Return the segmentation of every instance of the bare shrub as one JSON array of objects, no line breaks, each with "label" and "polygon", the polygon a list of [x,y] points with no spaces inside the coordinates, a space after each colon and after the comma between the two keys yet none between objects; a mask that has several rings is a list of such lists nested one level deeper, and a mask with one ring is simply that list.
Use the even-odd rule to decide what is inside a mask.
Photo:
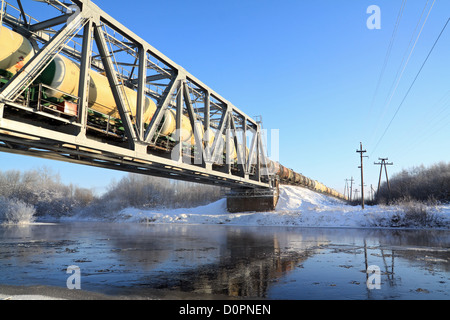
[{"label": "bare shrub", "polygon": [[[370,214],[370,225],[376,227],[399,228],[433,228],[448,227],[448,223],[443,215],[439,214],[439,210],[436,203],[431,202],[431,203],[415,200],[410,197],[405,197],[392,203],[389,205],[380,205],[380,208],[384,208],[385,212],[378,214]],[[386,213],[390,211],[390,215]]]},{"label": "bare shrub", "polygon": [[439,221],[435,214],[434,210],[426,202],[414,200],[408,197],[397,201],[395,204],[398,208],[397,214],[393,217],[392,223],[393,221],[394,226],[405,227],[435,227],[440,225]]},{"label": "bare shrub", "polygon": [[3,221],[4,224],[16,224],[18,225],[29,224],[35,221],[35,216],[36,210],[33,206],[26,203],[22,201],[17,199],[13,199],[5,200],[4,199],[0,201],[1,205],[0,213],[0,217]]}]

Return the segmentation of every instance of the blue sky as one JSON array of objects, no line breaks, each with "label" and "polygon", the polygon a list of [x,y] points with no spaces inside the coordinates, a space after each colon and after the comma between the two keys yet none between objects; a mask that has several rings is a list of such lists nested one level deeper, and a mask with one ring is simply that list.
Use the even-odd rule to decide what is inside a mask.
[{"label": "blue sky", "polygon": [[[250,116],[261,115],[266,129],[280,129],[280,163],[343,192],[344,180],[354,176],[358,189],[360,184],[359,157],[356,151],[361,141],[369,157],[364,163],[366,191],[372,183],[376,188],[380,167],[373,164],[380,157],[388,157],[395,165],[388,168],[390,174],[421,164],[428,165],[441,161],[450,161],[450,25],[444,32],[402,105],[400,104],[447,20],[450,12],[450,2],[446,0],[407,0],[390,52],[388,51],[403,0],[271,0],[183,1],[177,0],[153,1],[124,1],[96,0],[97,5]],[[64,181],[100,190],[109,184],[112,179],[120,179],[125,173],[1,153],[2,170],[35,168],[44,164],[55,169]],[[365,23],[370,16],[366,11],[370,5],[377,5],[381,11],[381,29],[370,30]],[[400,81],[396,82],[396,75],[401,75]],[[403,70],[402,62],[409,62]],[[383,134],[392,119],[389,129]]]}]

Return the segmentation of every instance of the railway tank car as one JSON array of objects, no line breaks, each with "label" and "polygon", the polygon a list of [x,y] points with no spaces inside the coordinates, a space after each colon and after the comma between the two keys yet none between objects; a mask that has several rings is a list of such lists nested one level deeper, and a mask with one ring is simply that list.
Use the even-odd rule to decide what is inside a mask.
[{"label": "railway tank car", "polygon": [[[78,64],[67,58],[61,55],[56,55],[55,57],[36,80],[35,83],[41,83],[52,88],[44,90],[46,97],[61,100],[67,99],[67,96],[78,96],[78,80],[80,76],[80,68]],[[10,78],[20,70],[34,55],[34,51],[30,42],[23,36],[1,25],[0,30],[0,74],[5,78]],[[108,79],[100,73],[90,70],[89,74],[90,78],[89,99],[88,97],[89,106],[92,110],[113,118],[120,118],[109,84]],[[124,86],[123,88],[126,98],[127,107],[134,117],[136,114],[137,92]],[[145,98],[144,107],[144,116],[145,122],[149,123],[156,110],[156,105],[150,98]]]},{"label": "railway tank car", "polygon": [[314,191],[320,193],[326,194],[341,200],[348,200],[345,196],[335,190],[328,187],[316,180],[311,179],[284,166],[277,162],[273,161],[269,161],[268,166],[269,171],[270,171],[278,176],[280,184],[295,185],[305,187]]},{"label": "railway tank car", "polygon": [[3,26],[0,26],[0,68],[1,72],[0,75],[7,77],[10,77],[15,74],[33,57],[34,53],[33,48],[31,44],[27,39],[15,32]]},{"label": "railway tank car", "polygon": [[[59,110],[73,116],[77,115],[77,104],[71,103],[78,95],[78,82],[80,75],[80,69],[79,65],[67,57],[57,54],[35,81],[36,85],[41,84],[45,86],[43,94],[46,100],[52,102],[57,108],[61,104],[73,106],[69,109]],[[120,117],[107,77],[91,69],[90,73],[88,105],[90,113],[89,119],[93,125],[112,127],[114,132],[122,130]],[[0,86],[8,82],[34,55],[33,47],[27,38],[3,26],[0,26]],[[174,110],[168,109],[164,114],[157,136],[170,139],[176,131],[176,114]],[[195,138],[189,117],[183,113],[181,120],[180,138],[184,145],[195,146]],[[126,106],[133,117],[136,117],[137,103],[137,91],[122,85]],[[156,111],[156,104],[146,96],[144,102],[144,123],[148,125]],[[237,151],[233,139],[230,139],[230,147],[229,156],[235,163],[237,160]],[[195,127],[201,139],[205,138],[202,121],[195,120]],[[211,146],[217,133],[212,128],[209,133],[209,145]],[[224,158],[227,151],[225,145],[225,135],[218,141],[224,151]]]},{"label": "railway tank car", "polygon": [[[63,56],[57,55],[49,65],[42,73],[37,81],[57,90],[48,89],[46,92],[47,96],[60,99],[66,94],[74,96],[78,96],[78,80],[80,76],[80,68],[78,64]],[[88,100],[90,108],[105,115],[115,118],[120,118],[107,78],[101,74],[91,70],[89,73],[90,77],[89,94]],[[127,87],[123,86],[123,90],[126,97],[125,101],[127,110],[135,117],[137,108],[137,92]],[[149,123],[156,110],[156,104],[150,99],[145,96],[144,103],[144,115],[145,123]]]}]

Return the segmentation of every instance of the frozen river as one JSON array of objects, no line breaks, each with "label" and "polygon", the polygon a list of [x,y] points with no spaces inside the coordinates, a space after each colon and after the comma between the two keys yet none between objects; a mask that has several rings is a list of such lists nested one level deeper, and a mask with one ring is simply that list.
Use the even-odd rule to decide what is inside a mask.
[{"label": "frozen river", "polygon": [[246,227],[219,225],[189,225],[85,222],[71,222],[52,224],[39,224],[21,227],[15,226],[0,226],[0,295],[9,295],[14,288],[21,288],[21,293],[48,294],[47,288],[59,288],[80,294],[87,291],[113,296],[136,298],[205,299],[251,298],[274,299],[450,299],[450,231],[420,230],[277,227]]}]

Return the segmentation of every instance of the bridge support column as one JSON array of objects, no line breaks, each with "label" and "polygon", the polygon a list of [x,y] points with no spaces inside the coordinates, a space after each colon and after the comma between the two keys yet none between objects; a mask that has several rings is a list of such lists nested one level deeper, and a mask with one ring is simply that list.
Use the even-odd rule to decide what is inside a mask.
[{"label": "bridge support column", "polygon": [[263,189],[232,189],[230,193],[227,194],[227,206],[228,212],[232,213],[243,212],[247,212],[252,211],[257,212],[274,211],[279,198],[279,190],[278,186],[273,188]]}]

